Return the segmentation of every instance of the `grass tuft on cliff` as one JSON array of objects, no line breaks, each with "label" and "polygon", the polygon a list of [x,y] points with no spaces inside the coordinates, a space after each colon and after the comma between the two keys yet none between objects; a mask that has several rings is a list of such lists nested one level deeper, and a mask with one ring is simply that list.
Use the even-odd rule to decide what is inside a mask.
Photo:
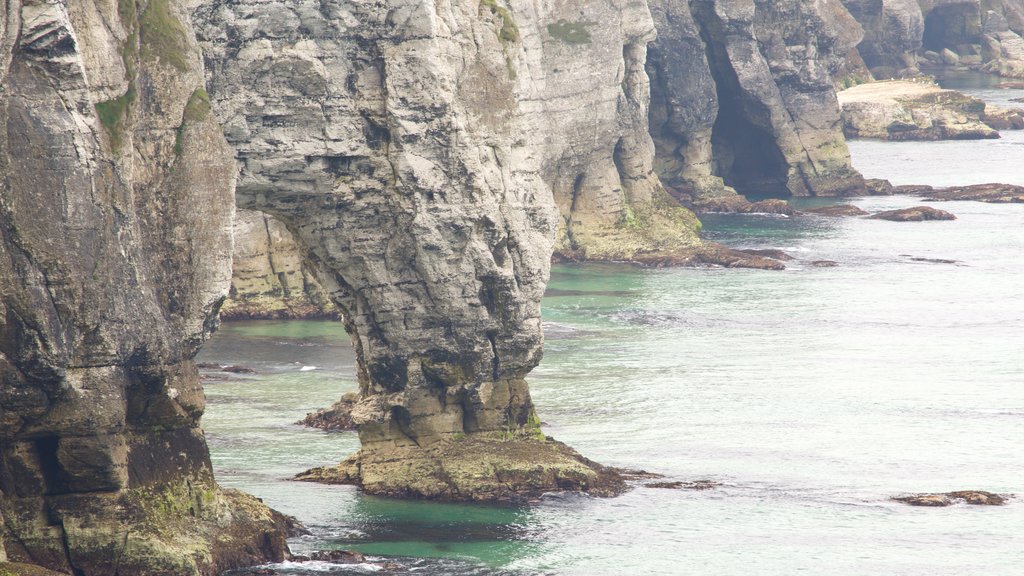
[{"label": "grass tuft on cliff", "polygon": [[586,44],[591,43],[591,34],[587,28],[597,24],[592,22],[569,22],[565,20],[560,20],[555,23],[551,23],[547,25],[547,31],[551,37],[569,44]]},{"label": "grass tuft on cliff", "polygon": [[209,96],[205,89],[201,88],[197,88],[191,95],[184,109],[182,120],[176,131],[175,145],[174,147],[176,155],[180,156],[183,151],[183,143],[184,131],[188,123],[194,123],[203,121],[207,118],[211,110]]},{"label": "grass tuft on cliff", "polygon": [[95,104],[95,108],[101,124],[109,134],[112,151],[120,148],[123,142],[123,122],[127,115],[129,108],[136,96],[135,90],[130,88],[125,94],[115,99]]},{"label": "grass tuft on cliff", "polygon": [[481,0],[481,6],[487,7],[492,13],[501,19],[502,24],[497,33],[499,40],[503,45],[509,42],[518,42],[520,38],[518,28],[511,15],[508,9],[498,4],[497,0]]},{"label": "grass tuft on cliff", "polygon": [[189,49],[185,30],[180,21],[171,13],[170,0],[150,0],[143,13],[140,21],[142,56],[147,59],[155,59],[172,66],[182,71],[187,71],[189,67],[188,59]]}]

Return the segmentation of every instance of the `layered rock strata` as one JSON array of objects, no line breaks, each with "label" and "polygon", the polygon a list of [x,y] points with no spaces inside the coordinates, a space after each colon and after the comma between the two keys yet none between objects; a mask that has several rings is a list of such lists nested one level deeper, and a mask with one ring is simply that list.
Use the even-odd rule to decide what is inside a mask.
[{"label": "layered rock strata", "polygon": [[865,30],[864,40],[858,45],[859,54],[875,76],[880,79],[918,75],[920,67],[935,66],[949,66],[971,68],[1013,77],[1024,77],[1024,4],[1017,0],[842,0]]},{"label": "layered rock strata", "polygon": [[852,87],[839,93],[838,97],[842,107],[843,130],[848,138],[869,138],[898,141],[913,140],[939,140],[999,138],[998,131],[987,124],[986,103],[978,99],[952,90],[941,89],[935,83],[918,81],[881,81]]},{"label": "layered rock strata", "polygon": [[651,2],[659,37],[651,46],[647,69],[652,79],[651,132],[657,145],[657,164],[662,178],[678,197],[697,202],[738,192],[751,196],[829,196],[863,193],[863,178],[851,167],[849,154],[841,130],[839,110],[831,78],[844,66],[846,56],[861,39],[861,28],[839,2],[724,0],[698,0],[689,3],[672,0]]},{"label": "layered rock strata", "polygon": [[251,496],[219,488],[213,479],[206,443],[198,424],[205,403],[192,357],[212,329],[229,281],[234,169],[231,152],[210,113],[199,54],[180,3],[168,0],[60,3],[37,0],[10,0],[0,8],[0,264],[0,560],[36,564],[68,574],[212,575],[230,567],[283,558],[285,520]]},{"label": "layered rock strata", "polygon": [[[645,139],[647,86],[642,64],[654,28],[644,6],[595,5],[581,16],[577,6],[523,8],[519,14],[498,3],[445,2],[433,5],[398,0],[382,5],[324,4],[310,0],[284,4],[241,2],[203,4],[195,13],[209,66],[209,89],[239,163],[238,206],[270,213],[296,235],[319,282],[343,314],[356,346],[361,397],[352,413],[362,442],[353,480],[370,492],[441,497],[430,486],[446,483],[445,454],[494,441],[508,448],[510,456],[483,470],[473,493],[449,491],[442,496],[457,499],[485,498],[509,471],[541,459],[560,472],[545,476],[549,489],[586,489],[597,484],[603,471],[553,442],[542,440],[524,376],[540,361],[542,339],[539,308],[557,235],[566,243],[594,237],[594,251],[612,254],[666,228],[658,241],[682,246],[696,243],[693,216],[667,199],[651,169],[650,139]],[[600,249],[601,229],[617,235],[618,241]],[[566,219],[559,218],[557,203],[564,204]],[[528,441],[529,450],[513,449]]]},{"label": "layered rock strata", "polygon": [[246,319],[273,319],[336,318],[337,311],[305,262],[303,251],[292,235],[282,223],[265,213],[241,209],[236,212],[233,224],[233,240],[232,277],[229,295],[221,309],[221,318],[225,320]]}]

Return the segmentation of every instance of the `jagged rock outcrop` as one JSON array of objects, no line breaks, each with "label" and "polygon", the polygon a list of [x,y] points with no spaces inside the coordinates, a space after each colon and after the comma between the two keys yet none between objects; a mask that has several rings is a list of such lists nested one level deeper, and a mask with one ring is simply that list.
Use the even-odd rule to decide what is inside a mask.
[{"label": "jagged rock outcrop", "polygon": [[984,101],[952,90],[945,90],[930,82],[893,80],[859,85],[838,93],[841,102],[844,133],[851,138],[869,138],[898,141],[917,140],[982,139],[999,137],[998,131],[986,123],[986,105]]},{"label": "jagged rock outcrop", "polygon": [[917,0],[843,0],[844,4],[853,16],[861,25],[864,31],[864,38],[857,46],[860,57],[876,77],[883,78],[914,76],[919,74],[917,52],[921,48],[924,31],[924,18]]},{"label": "jagged rock outcrop", "polygon": [[234,241],[231,288],[227,299],[221,309],[221,319],[240,319],[328,318],[337,316],[336,310],[304,261],[303,251],[292,235],[283,224],[266,213],[239,209],[235,215],[232,234]]},{"label": "jagged rock outcrop", "polygon": [[918,74],[920,66],[959,66],[1015,77],[1024,77],[1024,4],[1019,0],[842,0],[865,30],[865,38],[858,46],[859,53],[876,78],[908,77]]},{"label": "jagged rock outcrop", "polygon": [[0,466],[0,556],[78,575],[121,574],[213,575],[233,566],[283,558],[285,520],[251,496],[218,488],[213,479],[206,444],[198,423],[205,403],[192,357],[211,330],[229,281],[234,172],[231,153],[209,110],[199,54],[178,1],[62,2],[11,0],[0,6]]},{"label": "jagged rock outcrop", "polygon": [[724,0],[698,0],[688,3],[675,0],[657,0],[651,4],[659,33],[646,67],[653,80],[651,130],[657,145],[659,174],[677,195],[698,202],[737,191],[751,196],[831,196],[863,192],[863,178],[851,167],[831,79],[844,65],[845,57],[861,39],[860,27],[839,2]]},{"label": "jagged rock outcrop", "polygon": [[[353,411],[362,444],[354,479],[369,492],[464,499],[497,494],[504,470],[518,469],[521,457],[543,459],[552,466],[547,488],[587,489],[601,477],[601,470],[558,444],[537,439],[538,423],[524,378],[540,359],[542,338],[539,306],[558,229],[567,237],[618,224],[630,208],[642,219],[660,190],[650,165],[649,140],[644,142],[646,83],[642,68],[644,47],[654,32],[642,6],[595,5],[581,17],[578,6],[526,7],[519,14],[498,3],[390,1],[386,5],[326,4],[309,0],[291,3],[211,2],[200,6],[195,13],[209,68],[210,93],[239,161],[238,200],[240,207],[268,212],[287,226],[304,247],[319,281],[342,312],[355,341],[362,398]],[[507,450],[512,458],[475,472],[474,493],[466,493],[444,468],[441,455],[462,445]],[[587,210],[586,217],[561,223],[554,200]],[[682,228],[680,237],[694,243],[693,229]],[[518,442],[529,442],[529,450],[512,450]],[[602,59],[591,64],[597,46]]]}]

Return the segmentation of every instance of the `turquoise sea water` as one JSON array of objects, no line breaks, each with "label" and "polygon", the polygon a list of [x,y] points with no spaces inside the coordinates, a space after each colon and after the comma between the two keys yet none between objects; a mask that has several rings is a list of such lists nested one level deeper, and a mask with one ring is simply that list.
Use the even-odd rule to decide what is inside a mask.
[{"label": "turquoise sea water", "polygon": [[[702,492],[640,488],[614,499],[556,495],[529,509],[400,502],[362,496],[355,489],[289,482],[286,478],[308,467],[336,462],[357,448],[355,434],[308,430],[292,423],[355,387],[353,356],[341,324],[326,322],[227,323],[203,351],[201,360],[250,366],[260,373],[207,382],[206,427],[219,482],[246,490],[306,523],[314,534],[293,540],[295,552],[342,547],[397,560],[401,573],[432,574],[686,575],[1011,575],[1024,573],[1024,498],[1002,507],[913,508],[888,499],[907,492],[975,489],[1024,494],[1024,206],[955,202],[938,205],[959,217],[953,222],[897,223],[852,218],[717,216],[704,219],[708,236],[736,247],[783,248],[798,258],[784,271],[693,269],[648,270],[612,265],[556,266],[543,305],[547,340],[543,364],[530,375],[531,388],[546,431],[602,463],[656,471],[678,480],[712,479],[723,486]],[[960,143],[852,143],[855,165],[869,176],[887,177],[897,183],[1024,182],[1024,140],[1012,135],[999,141]],[[375,566],[278,565],[283,574],[367,574]],[[920,204],[914,197],[881,197],[853,201],[868,211]],[[826,258],[839,266],[817,269],[810,262]],[[913,259],[955,260],[951,265]]]}]

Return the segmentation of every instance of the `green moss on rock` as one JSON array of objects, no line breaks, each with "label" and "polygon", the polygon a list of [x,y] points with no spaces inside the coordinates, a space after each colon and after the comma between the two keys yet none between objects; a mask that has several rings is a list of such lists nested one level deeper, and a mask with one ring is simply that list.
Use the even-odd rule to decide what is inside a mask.
[{"label": "green moss on rock", "polygon": [[130,107],[136,97],[134,89],[130,88],[125,94],[115,99],[95,104],[95,108],[101,124],[109,135],[112,149],[116,150],[120,148],[123,142],[124,121],[127,116]]},{"label": "green moss on rock", "polygon": [[547,31],[551,37],[569,44],[587,44],[591,43],[591,35],[588,27],[596,25],[596,23],[580,21],[578,22],[570,22],[563,19],[555,23],[551,23],[547,25]]},{"label": "green moss on rock", "polygon": [[191,95],[185,107],[183,114],[181,123],[176,130],[175,147],[175,152],[179,157],[183,151],[183,144],[184,132],[187,124],[192,123],[201,122],[207,118],[211,110],[209,95],[203,88],[197,88]]},{"label": "green moss on rock", "polygon": [[520,38],[518,28],[508,9],[498,4],[497,0],[481,0],[481,5],[487,7],[492,13],[500,18],[502,23],[501,27],[497,31],[497,36],[503,45],[509,42],[518,42]]},{"label": "green moss on rock", "polygon": [[297,476],[297,480],[337,484],[356,484],[369,494],[394,497],[421,498],[448,501],[519,502],[535,498],[552,491],[577,491],[599,496],[614,496],[626,490],[626,484],[617,471],[588,460],[564,444],[537,434],[535,429],[528,427],[511,433],[487,432],[461,435],[426,446],[397,446],[387,449],[364,450],[336,466],[312,469]]},{"label": "green moss on rock", "polygon": [[172,14],[169,0],[150,0],[140,20],[142,55],[146,60],[157,60],[170,65],[182,71],[187,71],[189,67],[188,57],[189,47],[185,29],[179,20]]}]

